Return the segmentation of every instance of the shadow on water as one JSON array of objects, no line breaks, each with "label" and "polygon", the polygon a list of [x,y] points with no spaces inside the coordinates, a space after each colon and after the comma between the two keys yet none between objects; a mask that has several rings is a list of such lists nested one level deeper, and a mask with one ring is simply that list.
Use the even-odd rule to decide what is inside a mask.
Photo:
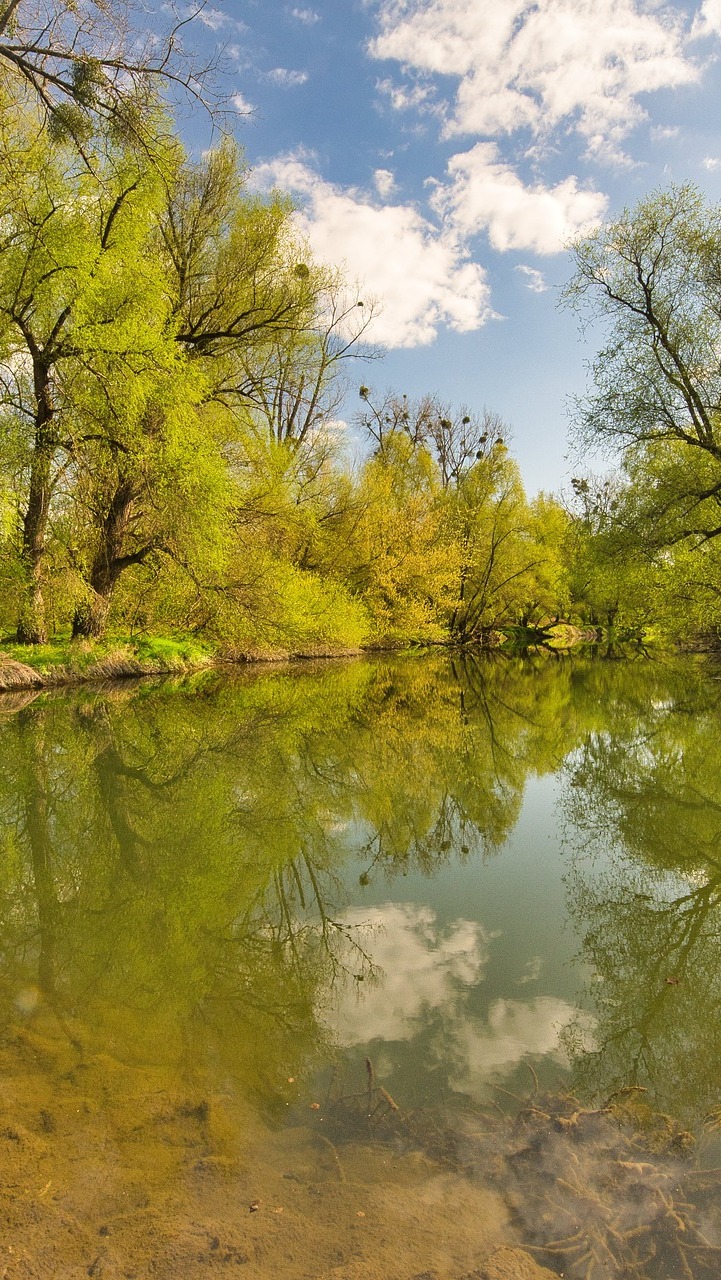
[{"label": "shadow on water", "polygon": [[[720,689],[697,663],[508,654],[397,659],[50,695],[0,702],[0,1061],[7,1087],[0,1109],[0,1192],[10,1228],[0,1259],[8,1276],[73,1275],[201,1276],[221,1263],[255,1277],[471,1277],[541,1264],[574,1279],[719,1275],[713,1175],[698,1169],[687,1127],[702,1135],[720,1120],[719,1031],[707,1010],[721,978],[719,940],[721,772]],[[544,957],[525,957],[514,977],[514,902],[542,907],[543,877],[553,873],[569,924],[549,916],[548,948],[572,926],[578,956],[565,990],[538,987]],[[548,780],[561,814],[544,832],[527,797]],[[493,1248],[510,1244],[528,1251],[513,1258],[492,1262]],[[551,873],[540,854],[544,840],[562,868]],[[500,925],[492,919],[496,898],[510,903]]]}]

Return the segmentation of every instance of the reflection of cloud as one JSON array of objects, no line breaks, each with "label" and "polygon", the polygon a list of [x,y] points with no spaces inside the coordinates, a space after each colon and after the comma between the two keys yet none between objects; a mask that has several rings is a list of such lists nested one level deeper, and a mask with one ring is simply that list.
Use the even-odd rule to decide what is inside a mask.
[{"label": "reflection of cloud", "polygon": [[[360,946],[374,968],[374,977],[359,984],[351,983],[340,993],[331,1021],[341,1043],[347,1045],[407,1041],[432,1028],[432,1054],[447,1068],[450,1088],[469,1094],[481,1092],[491,1076],[510,1073],[525,1057],[551,1056],[564,1065],[569,1059],[566,1043],[571,1033],[584,1036],[586,1047],[591,1047],[596,1020],[564,999],[548,994],[529,999],[499,998],[491,1002],[484,1016],[474,1013],[469,1006],[470,990],[485,979],[493,938],[500,936],[476,922],[458,918],[446,927],[440,925],[432,908],[422,904],[387,904],[373,908],[353,908],[342,917],[349,934],[348,967],[356,967],[354,947]],[[543,962],[538,956],[530,958],[517,981],[518,985],[537,980]],[[382,1049],[373,1050],[377,1070],[392,1072],[394,1060],[384,1063]]]},{"label": "reflection of cloud", "polygon": [[482,981],[489,956],[488,943],[494,935],[475,922],[459,919],[445,930],[439,926],[432,908],[411,904],[388,904],[381,907],[349,910],[344,917],[344,924],[353,928],[356,937],[379,972],[379,985],[362,987],[357,997],[352,991],[342,994],[336,1027],[340,1038],[346,1044],[367,1042],[373,1039],[400,1040],[412,1038],[418,1029],[418,1020],[425,1011],[437,1008],[450,1016],[460,999],[462,986]]},{"label": "reflection of cloud", "polygon": [[454,1027],[457,1058],[454,1087],[468,1092],[500,1069],[508,1070],[522,1061],[525,1056],[551,1054],[565,1062],[567,1055],[559,1042],[560,1032],[578,1017],[578,1011],[566,1001],[553,996],[541,996],[529,1001],[499,999],[492,1004],[485,1022],[469,1021]]},{"label": "reflection of cloud", "polygon": [[539,978],[542,966],[542,958],[539,956],[534,956],[527,962],[521,975],[517,981],[517,985],[523,985],[529,982],[535,981]]}]

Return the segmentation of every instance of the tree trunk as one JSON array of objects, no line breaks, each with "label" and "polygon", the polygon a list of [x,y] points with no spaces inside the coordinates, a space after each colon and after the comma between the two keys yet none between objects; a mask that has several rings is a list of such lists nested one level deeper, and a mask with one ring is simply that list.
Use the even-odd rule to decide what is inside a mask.
[{"label": "tree trunk", "polygon": [[114,588],[124,568],[140,559],[140,555],[123,555],[124,545],[133,512],[133,507],[136,495],[134,485],[130,478],[120,478],[99,530],[99,541],[94,558],[88,584],[89,591],[87,597],[78,603],[75,610],[72,632],[73,638],[83,637],[97,639],[105,634]]},{"label": "tree trunk", "polygon": [[51,403],[49,369],[40,361],[34,371],[36,396],[35,445],[32,458],[28,502],[23,522],[22,558],[27,580],[26,595],[17,628],[18,643],[33,644],[45,643],[47,639],[47,627],[43,589],[43,583],[47,525],[52,487],[51,473],[53,457],[57,446],[51,427],[54,409]]}]

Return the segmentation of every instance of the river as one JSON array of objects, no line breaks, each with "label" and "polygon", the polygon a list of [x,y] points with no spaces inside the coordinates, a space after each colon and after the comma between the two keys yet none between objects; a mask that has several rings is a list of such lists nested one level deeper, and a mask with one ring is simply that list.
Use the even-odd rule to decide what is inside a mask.
[{"label": "river", "polygon": [[550,1272],[577,1280],[693,1280],[721,1274],[717,1127],[721,1125],[721,914],[721,684],[713,670],[695,658],[610,659],[591,650],[564,655],[461,657],[413,655],[280,667],[0,697],[0,1214],[0,1275],[15,1278],[94,1276],[186,1280],[213,1274],[263,1280],[462,1280]]}]

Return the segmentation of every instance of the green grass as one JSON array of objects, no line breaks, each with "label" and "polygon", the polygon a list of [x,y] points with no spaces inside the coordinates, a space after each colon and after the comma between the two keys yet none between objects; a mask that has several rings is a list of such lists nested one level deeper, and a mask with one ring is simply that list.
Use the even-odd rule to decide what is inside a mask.
[{"label": "green grass", "polygon": [[149,667],[176,668],[202,666],[213,657],[214,647],[194,637],[140,636],[112,635],[99,641],[71,640],[69,635],[59,635],[43,645],[22,645],[13,640],[0,640],[0,652],[17,661],[26,664],[42,675],[51,673],[59,668],[65,669],[69,674],[83,677],[99,662],[114,660],[118,662],[135,660]]}]

